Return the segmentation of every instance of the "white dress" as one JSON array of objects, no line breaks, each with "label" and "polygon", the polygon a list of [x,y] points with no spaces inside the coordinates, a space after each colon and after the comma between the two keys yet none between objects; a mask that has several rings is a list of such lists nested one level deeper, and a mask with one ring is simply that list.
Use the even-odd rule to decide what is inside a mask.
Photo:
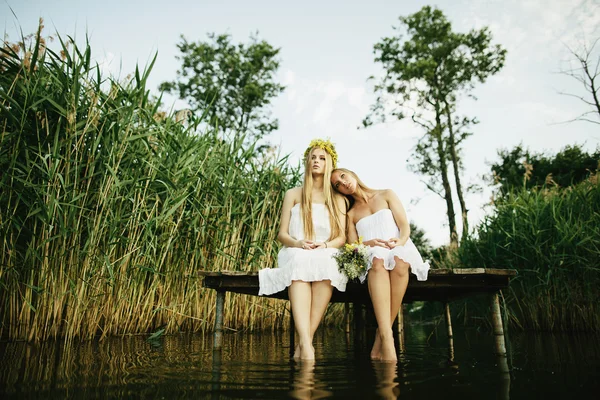
[{"label": "white dress", "polygon": [[[416,275],[418,280],[422,281],[427,280],[428,272],[430,267],[428,262],[424,262],[419,252],[414,244],[409,238],[404,246],[398,246],[392,249],[376,246],[369,248],[369,261],[366,272],[359,278],[362,283],[365,280],[368,272],[372,265],[373,258],[383,259],[384,264],[384,268],[388,270],[393,270],[395,266],[395,256],[410,264],[410,270]],[[357,232],[364,242],[373,239],[389,240],[390,238],[399,237],[400,233],[392,213],[391,209],[383,209],[373,214],[359,220],[356,224]]]},{"label": "white dress", "polygon": [[[333,256],[338,250],[334,248],[328,248],[308,250],[300,248],[284,247],[278,252],[278,268],[266,268],[259,271],[259,295],[269,295],[283,290],[296,280],[308,282],[331,280],[331,284],[340,291],[345,291],[347,281],[347,277],[340,272]],[[326,242],[330,236],[329,214],[326,205],[318,203],[312,203],[312,216],[316,242]],[[296,240],[304,240],[304,232],[299,203],[292,208],[289,229],[289,234]]]}]

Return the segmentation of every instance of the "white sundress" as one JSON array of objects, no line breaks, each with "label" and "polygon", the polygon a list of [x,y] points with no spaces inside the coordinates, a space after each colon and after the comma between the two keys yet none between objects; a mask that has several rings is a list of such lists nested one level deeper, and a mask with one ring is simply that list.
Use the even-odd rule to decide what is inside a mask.
[{"label": "white sundress", "polygon": [[[330,280],[332,285],[340,291],[345,291],[348,278],[340,272],[333,256],[339,249],[329,248],[307,250],[300,248],[284,247],[278,252],[278,268],[267,268],[259,270],[259,295],[269,295],[283,290],[296,280],[300,281],[311,282],[326,280]],[[312,216],[316,242],[326,242],[330,236],[329,214],[325,204],[312,203]],[[289,234],[296,240],[304,240],[304,231],[301,215],[300,204],[296,204],[292,209],[289,228]]]},{"label": "white sundress", "polygon": [[[395,256],[410,264],[410,271],[416,275],[418,280],[422,281],[427,280],[428,273],[430,266],[428,262],[424,262],[418,250],[410,238],[404,246],[398,246],[392,249],[376,246],[369,248],[369,261],[366,272],[359,278],[362,283],[365,280],[368,272],[372,265],[373,258],[383,259],[384,264],[384,268],[388,270],[393,270],[395,266]],[[361,219],[356,224],[357,232],[364,242],[373,239],[389,240],[394,237],[399,237],[400,233],[392,213],[391,209],[383,209],[375,213]]]}]

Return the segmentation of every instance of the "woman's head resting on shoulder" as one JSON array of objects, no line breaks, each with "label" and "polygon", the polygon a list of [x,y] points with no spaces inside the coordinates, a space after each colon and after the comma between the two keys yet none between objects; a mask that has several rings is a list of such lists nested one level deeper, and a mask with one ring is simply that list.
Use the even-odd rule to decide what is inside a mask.
[{"label": "woman's head resting on shoulder", "polygon": [[323,175],[327,177],[331,177],[331,172],[336,166],[338,156],[333,143],[329,140],[317,139],[313,139],[310,143],[304,154],[305,170],[305,175]]},{"label": "woman's head resting on shoulder", "polygon": [[334,190],[346,196],[360,197],[365,199],[367,202],[367,194],[374,192],[372,189],[365,185],[353,171],[343,168],[337,168],[332,171],[330,181]]}]

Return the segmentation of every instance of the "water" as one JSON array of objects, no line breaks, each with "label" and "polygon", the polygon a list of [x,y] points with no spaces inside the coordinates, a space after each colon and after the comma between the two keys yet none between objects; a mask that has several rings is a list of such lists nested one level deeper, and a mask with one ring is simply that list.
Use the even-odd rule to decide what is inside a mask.
[{"label": "water", "polygon": [[62,341],[34,345],[23,343],[0,343],[0,395],[1,399],[126,398],[208,398],[219,399],[242,398],[291,398],[306,399],[329,398],[421,398],[466,399],[597,398],[600,385],[597,380],[600,369],[600,343],[597,336],[513,333],[510,338],[510,354],[507,360],[493,355],[493,338],[489,332],[455,330],[453,361],[443,332],[431,326],[407,326],[405,348],[397,364],[371,362],[368,357],[370,348],[339,330],[327,329],[318,332],[315,344],[317,363],[289,362],[289,342],[286,334],[230,334],[225,336],[223,352],[213,354],[210,335],[176,335],[149,342],[142,336],[129,337],[82,343],[66,347]]}]

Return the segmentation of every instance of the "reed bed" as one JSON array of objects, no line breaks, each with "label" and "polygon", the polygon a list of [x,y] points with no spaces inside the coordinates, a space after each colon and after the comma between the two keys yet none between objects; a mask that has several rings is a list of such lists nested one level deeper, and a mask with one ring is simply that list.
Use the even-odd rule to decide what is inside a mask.
[{"label": "reed bed", "polygon": [[510,290],[505,293],[508,314],[513,325],[521,329],[552,331],[600,331],[600,247],[600,186],[596,175],[591,175],[588,180],[566,189],[546,188],[539,190],[524,190],[511,193],[496,202],[494,214],[482,222],[475,235],[462,243],[453,260],[446,265],[452,267],[462,266],[495,268],[500,267],[517,269],[519,275],[511,281]]},{"label": "reed bed", "polygon": [[[40,29],[35,36],[16,44],[4,43],[0,56],[0,337],[16,340],[40,341],[53,338],[84,339],[136,333],[198,331],[212,328],[215,304],[213,293],[202,288],[196,272],[201,269],[248,271],[274,265],[278,248],[276,237],[280,207],[286,189],[299,183],[299,169],[289,167],[285,158],[263,156],[247,145],[242,134],[225,137],[202,125],[202,115],[184,119],[159,111],[159,101],[150,97],[146,83],[154,61],[124,82],[102,77],[92,58],[89,42],[82,47],[58,37],[59,48],[56,52],[47,47]],[[286,302],[247,296],[227,295],[225,324],[230,330],[273,329],[287,324]]]}]

